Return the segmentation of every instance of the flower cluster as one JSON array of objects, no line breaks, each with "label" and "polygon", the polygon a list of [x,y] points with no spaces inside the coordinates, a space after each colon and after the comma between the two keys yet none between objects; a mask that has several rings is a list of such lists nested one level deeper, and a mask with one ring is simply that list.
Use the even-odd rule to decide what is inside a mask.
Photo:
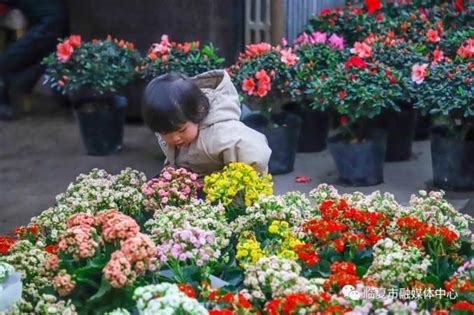
[{"label": "flower cluster", "polygon": [[457,55],[465,59],[469,59],[474,58],[474,38],[468,38],[459,48],[457,51]]},{"label": "flower cluster", "polygon": [[78,260],[94,256],[97,249],[99,245],[97,241],[97,232],[95,228],[91,226],[85,225],[81,225],[79,226],[74,226],[68,229],[61,235],[59,244],[59,249],[65,253],[72,255],[73,259],[77,261]]},{"label": "flower cluster", "polygon": [[142,203],[144,198],[141,192],[141,187],[147,179],[143,173],[128,168],[116,175],[111,175],[104,170],[94,169],[88,174],[82,174],[78,176],[74,182],[69,185],[65,193],[59,194],[56,198],[56,206],[44,211],[39,215],[31,219],[32,224],[36,224],[42,228],[45,237],[52,242],[56,242],[60,233],[67,229],[67,219],[74,214],[82,212],[94,215],[99,211],[108,209],[115,208],[126,214],[134,216],[139,215],[142,211]]},{"label": "flower cluster", "polygon": [[54,289],[57,291],[60,296],[65,296],[67,295],[75,288],[76,284],[71,275],[67,273],[67,271],[63,269],[64,270],[60,270],[58,274],[54,277],[53,282]]},{"label": "flower cluster", "polygon": [[218,56],[216,48],[210,44],[202,47],[199,41],[179,43],[170,40],[168,35],[163,35],[160,42],[152,44],[147,54],[139,68],[142,78],[147,79],[151,79],[163,74],[170,73],[181,73],[189,76],[193,76],[214,69],[219,69],[225,59]]},{"label": "flower cluster", "polygon": [[386,287],[390,287],[401,283],[403,287],[407,287],[411,281],[417,280],[420,281],[426,277],[428,268],[431,264],[430,260],[421,250],[414,246],[402,246],[388,238],[378,241],[374,248],[374,261],[365,274],[366,278]]},{"label": "flower cluster", "polygon": [[192,227],[196,227],[208,231],[213,231],[215,237],[215,241],[221,249],[228,245],[231,234],[228,226],[225,222],[225,208],[221,205],[214,206],[202,200],[197,200],[189,204],[181,207],[167,206],[161,211],[155,212],[154,217],[145,223],[145,227],[150,233],[151,238],[158,244],[167,239],[170,239],[176,229],[184,229]]},{"label": "flower cluster", "polygon": [[168,283],[155,284],[137,288],[134,293],[134,298],[137,303],[137,307],[140,314],[186,314],[193,315],[208,314],[207,310],[195,299],[188,296],[185,293],[181,292],[177,285]]},{"label": "flower cluster", "polygon": [[303,222],[310,218],[312,210],[310,202],[301,192],[288,192],[283,195],[275,196],[268,196],[262,195],[256,203],[246,209],[244,214],[238,217],[231,225],[233,232],[239,234],[244,231],[255,231],[268,229],[268,225],[274,220],[287,221],[296,233]]},{"label": "flower cluster", "polygon": [[126,215],[115,209],[112,209],[99,212],[97,216],[97,220],[102,224],[102,237],[104,241],[108,242],[112,242],[120,240],[124,240],[137,235],[140,228],[134,219]]},{"label": "flower cluster", "polygon": [[147,211],[155,211],[159,209],[163,209],[166,205],[177,206],[182,206],[188,204],[193,200],[197,198],[197,190],[200,186],[197,180],[197,175],[182,168],[176,169],[172,167],[166,167],[162,169],[158,178],[154,178],[147,182],[146,186],[143,187],[143,193],[145,196],[143,203]]},{"label": "flower cluster", "polygon": [[12,237],[8,236],[0,236],[0,254],[7,254],[12,246],[15,244],[15,240]]},{"label": "flower cluster", "polygon": [[[267,94],[271,89],[271,78],[263,68],[255,73],[255,78],[251,77],[243,80],[241,89],[249,95],[254,95],[259,97],[263,97],[267,95]],[[257,80],[258,84],[255,83],[255,79]]]},{"label": "flower cluster", "polygon": [[301,268],[296,262],[287,259],[274,256],[261,258],[255,265],[245,265],[245,276],[244,285],[249,289],[244,294],[249,300],[256,301],[264,301],[269,298],[272,299],[284,296],[291,293],[306,292],[312,294],[321,291],[321,285],[316,278],[309,280],[300,276]]},{"label": "flower cluster", "polygon": [[178,229],[174,231],[171,239],[165,240],[157,246],[158,253],[157,256],[162,263],[172,263],[168,261],[178,261],[182,262],[191,261],[200,267],[204,265],[209,261],[219,258],[220,254],[219,244],[215,242],[214,232],[210,231],[206,231],[196,227],[191,227],[186,229]]},{"label": "flower cluster", "polygon": [[342,301],[334,296],[332,296],[326,292],[321,292],[313,295],[302,292],[300,293],[294,293],[278,298],[272,300],[266,303],[265,308],[266,314],[270,315],[287,314],[346,314],[349,309],[345,304],[346,301]]},{"label": "flower cluster", "polygon": [[271,175],[259,175],[251,166],[244,163],[236,162],[238,163],[231,163],[225,167],[221,173],[214,173],[204,178],[204,191],[206,194],[206,199],[212,203],[222,203],[225,207],[232,204],[250,206],[256,202],[261,195],[272,195],[273,191],[272,186]]},{"label": "flower cluster", "polygon": [[54,296],[49,294],[42,294],[39,300],[34,309],[34,313],[40,315],[77,315],[76,309],[73,303],[69,299],[68,301],[60,300]]}]

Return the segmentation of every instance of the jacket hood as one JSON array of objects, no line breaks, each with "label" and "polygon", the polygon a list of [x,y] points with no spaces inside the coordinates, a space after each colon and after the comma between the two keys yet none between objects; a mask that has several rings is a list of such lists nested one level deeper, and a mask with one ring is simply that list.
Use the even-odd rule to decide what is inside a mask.
[{"label": "jacket hood", "polygon": [[213,70],[196,76],[192,78],[194,82],[203,92],[209,100],[210,106],[208,115],[205,118],[200,124],[200,128],[204,128],[219,122],[234,120],[239,120],[241,113],[238,93],[229,76],[226,70]]}]

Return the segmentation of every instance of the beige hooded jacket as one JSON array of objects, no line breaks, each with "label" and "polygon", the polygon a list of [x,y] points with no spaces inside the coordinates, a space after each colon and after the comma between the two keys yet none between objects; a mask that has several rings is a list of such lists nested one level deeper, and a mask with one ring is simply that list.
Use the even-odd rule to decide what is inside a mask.
[{"label": "beige hooded jacket", "polygon": [[166,157],[165,165],[170,165],[176,167],[184,167],[198,174],[200,178],[214,172],[219,171],[226,165],[232,162],[244,162],[251,165],[259,172],[267,171],[271,150],[264,135],[246,126],[239,120],[241,112],[238,93],[225,70],[214,70],[198,75],[192,79],[203,92],[209,100],[210,106],[209,114],[199,125],[199,132],[197,138],[188,146],[182,147],[177,151],[174,145],[169,145],[156,133],[161,147]]}]

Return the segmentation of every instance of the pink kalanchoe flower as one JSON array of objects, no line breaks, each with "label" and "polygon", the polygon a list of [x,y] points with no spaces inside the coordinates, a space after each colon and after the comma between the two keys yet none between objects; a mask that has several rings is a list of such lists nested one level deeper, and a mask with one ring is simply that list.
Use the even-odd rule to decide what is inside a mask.
[{"label": "pink kalanchoe flower", "polygon": [[66,270],[61,270],[58,274],[53,280],[53,286],[60,296],[65,296],[69,294],[75,287],[75,281],[73,280],[71,275],[66,272]]},{"label": "pink kalanchoe flower", "polygon": [[417,84],[421,84],[424,80],[427,75],[428,64],[414,64],[412,68],[412,81],[413,81]]},{"label": "pink kalanchoe flower", "polygon": [[336,35],[337,34],[332,34],[329,39],[329,41],[331,48],[335,49],[339,49],[340,50],[344,49],[344,40],[343,38]]},{"label": "pink kalanchoe flower", "polygon": [[372,56],[372,48],[368,45],[365,43],[356,42],[355,44],[354,42],[354,46],[351,50],[350,48],[350,52],[362,58],[367,58]]},{"label": "pink kalanchoe flower", "polygon": [[98,222],[94,216],[90,214],[81,212],[74,215],[73,215],[67,219],[67,228],[70,228],[74,226],[79,226],[83,225],[90,226],[95,226],[99,223]]},{"label": "pink kalanchoe flower", "polygon": [[80,226],[75,226],[68,229],[61,235],[60,240],[58,246],[61,251],[71,254],[74,260],[79,260],[84,258],[88,258],[94,256],[97,249],[99,245],[94,239],[94,235],[97,233],[95,228],[85,225]]},{"label": "pink kalanchoe flower", "polygon": [[117,288],[121,288],[128,285],[133,284],[136,278],[136,273],[132,270],[132,266],[130,262],[122,251],[115,251],[112,255],[110,260],[104,268],[103,271],[104,276],[109,282],[112,287]]},{"label": "pink kalanchoe flower", "polygon": [[134,265],[134,269],[137,273],[141,273],[145,272],[150,265],[151,259],[157,255],[157,249],[154,243],[149,236],[141,233],[139,233],[135,236],[127,239],[121,242],[121,250],[130,262]]},{"label": "pink kalanchoe flower", "polygon": [[284,36],[281,40],[281,45],[284,47],[288,45],[288,41]]},{"label": "pink kalanchoe flower", "polygon": [[122,216],[117,216],[109,220],[103,225],[102,230],[102,236],[105,241],[111,242],[128,239],[128,238],[136,236],[139,232],[140,228],[134,219],[128,216],[124,215]]}]

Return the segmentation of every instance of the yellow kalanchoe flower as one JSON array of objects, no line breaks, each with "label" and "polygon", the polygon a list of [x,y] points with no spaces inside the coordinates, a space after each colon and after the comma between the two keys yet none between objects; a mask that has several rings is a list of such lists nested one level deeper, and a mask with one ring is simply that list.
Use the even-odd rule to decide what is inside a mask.
[{"label": "yellow kalanchoe flower", "polygon": [[204,191],[206,195],[206,199],[211,202],[219,202],[227,206],[241,199],[245,206],[250,206],[254,204],[262,194],[268,196],[273,194],[273,184],[271,175],[267,174],[262,175],[256,172],[250,165],[239,162],[235,162],[226,166],[221,173],[215,173],[205,177],[204,182]]}]

